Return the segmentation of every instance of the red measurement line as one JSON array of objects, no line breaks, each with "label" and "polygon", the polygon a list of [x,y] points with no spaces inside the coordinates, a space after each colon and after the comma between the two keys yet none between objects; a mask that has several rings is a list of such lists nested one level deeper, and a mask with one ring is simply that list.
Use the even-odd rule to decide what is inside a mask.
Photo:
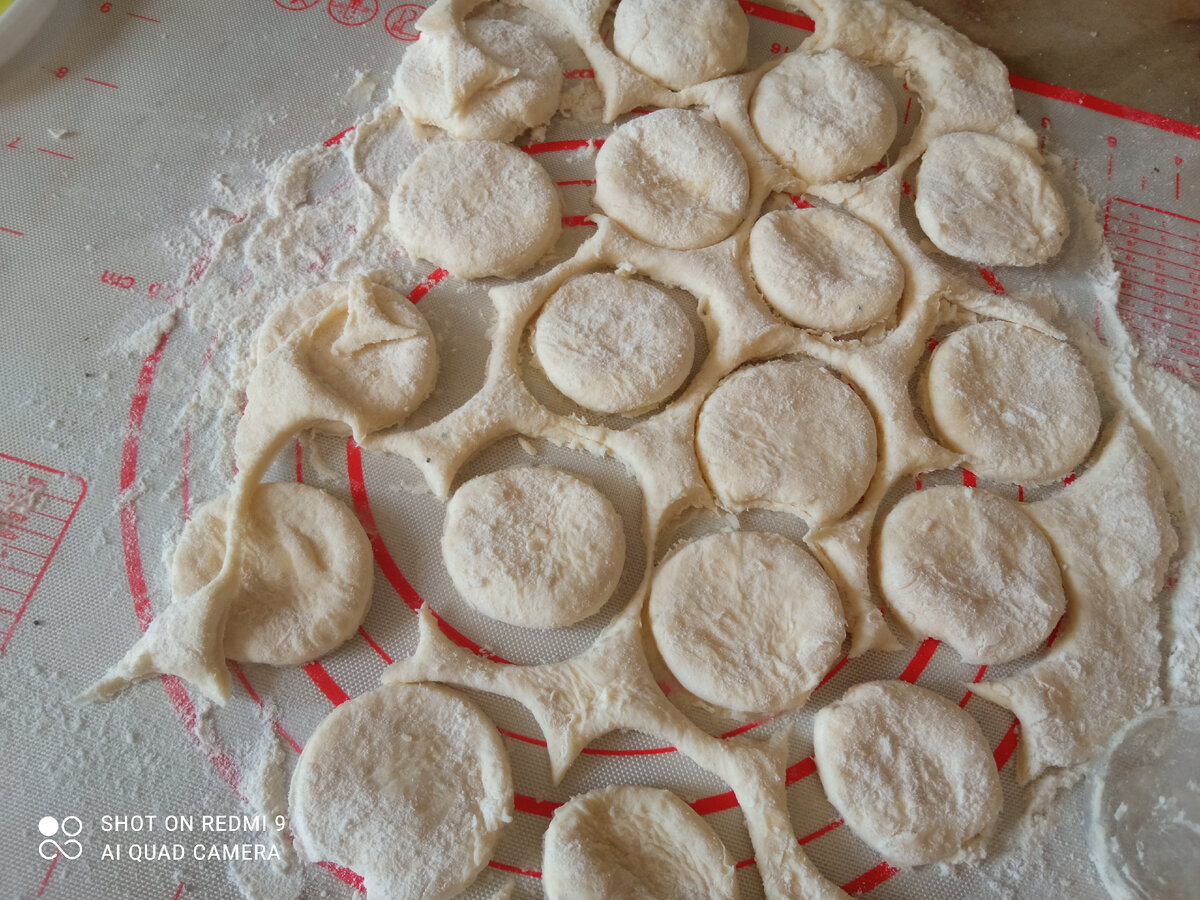
[{"label": "red measurement line", "polygon": [[1163,116],[1106,100],[1072,89],[1050,84],[1015,74],[1010,74],[1010,83],[1013,88],[1080,106],[1120,118],[1146,125],[1194,139],[1200,140],[1200,127]]},{"label": "red measurement line", "polygon": [[387,665],[391,665],[393,660],[370,636],[361,625],[358,631],[359,633],[373,650],[376,652]]},{"label": "red measurement line", "polygon": [[447,270],[443,268],[439,268],[434,270],[414,288],[409,294],[407,299],[414,304],[419,302],[431,289],[449,274]]},{"label": "red measurement line", "polygon": [[[972,683],[977,684],[983,679],[988,667],[987,665],[981,665],[976,674]],[[964,695],[959,704],[960,708],[964,708],[972,697],[974,692],[968,690]]]},{"label": "red measurement line", "polygon": [[570,151],[592,147],[598,150],[605,141],[601,139],[573,139],[536,143],[518,147],[526,153],[535,154]]},{"label": "red measurement line", "polygon": [[40,898],[43,894],[56,867],[59,857],[57,852],[51,861],[50,865],[38,889],[36,896]]},{"label": "red measurement line", "polygon": [[73,160],[75,158],[68,155],[44,148],[35,148],[38,150],[45,153],[69,160]]},{"label": "red measurement line", "polygon": [[114,84],[113,84],[97,80],[91,78],[85,77],[84,80],[95,84],[112,88],[116,89],[118,87]]},{"label": "red measurement line", "polygon": [[994,759],[998,770],[1003,768],[1014,752],[1018,743],[1020,729],[1018,721],[1015,717],[1008,730],[994,751]]},{"label": "red measurement line", "polygon": [[918,648],[912,659],[903,671],[898,677],[899,680],[911,683],[915,683],[929,663],[941,642],[934,638],[926,638]]},{"label": "red measurement line", "polygon": [[843,656],[841,660],[832,667],[819,683],[817,689],[824,686],[827,683],[845,666],[848,661],[848,656]]},{"label": "red measurement line", "polygon": [[[5,608],[0,608],[0,614],[17,615],[16,611]],[[21,593],[16,591],[12,591],[15,593]]]},{"label": "red measurement line", "polygon": [[[1195,238],[1165,229],[1119,217],[1109,214],[1106,218],[1110,221],[1117,221],[1131,225],[1137,228],[1142,228],[1175,237],[1195,243],[1200,244],[1200,238]],[[1123,236],[1131,236],[1119,231],[1116,234]]]},{"label": "red measurement line", "polygon": [[[160,23],[160,20],[136,13],[132,12],[127,13],[128,16],[137,18],[154,23]],[[182,884],[180,888],[182,891]]]},{"label": "red measurement line", "polygon": [[14,545],[8,544],[10,545],[6,545],[6,549],[12,549],[35,557],[39,559],[46,560],[51,557],[36,553]]},{"label": "red measurement line", "polygon": [[23,596],[24,592],[6,586],[0,585],[0,590],[4,590],[8,592],[16,594],[19,596]]},{"label": "red measurement line", "polygon": [[317,687],[335,707],[351,699],[342,689],[319,661],[313,661],[302,666],[303,670],[307,673]]},{"label": "red measurement line", "polygon": [[38,516],[65,524],[68,520],[44,512],[39,510],[32,510],[31,513]]},{"label": "red measurement line", "polygon": [[1182,214],[1171,212],[1158,208],[1123,198],[1113,198],[1110,203],[1118,202],[1127,205],[1166,216],[1185,220],[1196,224],[1200,224],[1200,219],[1193,218]]},{"label": "red measurement line", "polygon": [[55,537],[38,532],[37,532],[19,525],[9,523],[11,524],[7,527],[27,533],[40,538],[53,541]]},{"label": "red measurement line", "polygon": [[18,574],[30,578],[37,578],[36,574],[27,572],[10,566],[0,565],[0,569],[16,572]]},{"label": "red measurement line", "polygon": [[561,219],[563,227],[595,226],[594,222],[590,220],[590,215],[583,215],[565,216]]},{"label": "red measurement line", "polygon": [[842,889],[849,894],[861,894],[869,892],[900,872],[900,870],[885,861],[880,863],[875,867],[852,881],[842,885]]},{"label": "red measurement line", "polygon": [[[1170,245],[1162,241],[1152,240],[1135,235],[1118,232],[1114,234],[1127,242],[1137,241],[1166,249],[1174,253],[1195,257],[1200,256],[1200,251],[1191,251]],[[1125,247],[1115,248],[1125,252],[1133,253],[1137,252]],[[1190,269],[1200,271],[1196,266],[1186,266]],[[1159,255],[1152,255],[1157,259],[1167,259]]]},{"label": "red measurement line", "polygon": [[[1200,315],[1200,308],[1190,309],[1177,307],[1150,297],[1145,297],[1125,291],[1119,291],[1118,295],[1124,298],[1178,311],[1187,315]],[[1156,293],[1165,293],[1195,302],[1200,306],[1200,297],[1191,297],[1140,283],[1129,281],[1128,283],[1133,284],[1147,288]]]},{"label": "red measurement line", "polygon": [[18,236],[24,236],[24,233],[16,230],[1,226],[0,227],[0,232],[4,232]]},{"label": "red measurement line", "polygon": [[347,134],[355,130],[356,126],[351,126],[324,141],[324,146],[332,146],[340,144]]},{"label": "red measurement line", "polygon": [[326,861],[318,862],[318,866],[327,870],[337,878],[361,893],[365,893],[365,887],[362,877],[348,868]]},{"label": "red measurement line", "polygon": [[535,870],[527,870],[493,860],[488,862],[488,866],[503,871],[514,874],[537,878],[542,878],[542,872]]},{"label": "red measurement line", "polygon": [[980,266],[978,272],[996,295],[1004,295],[1006,292],[1004,287],[995,274],[990,269]]},{"label": "red measurement line", "polygon": [[792,12],[783,10],[746,0],[739,0],[739,4],[745,13],[749,16],[811,32],[815,30],[815,23],[811,18]]},{"label": "red measurement line", "polygon": [[1194,341],[1196,337],[1197,326],[1189,326],[1178,323],[1168,319],[1156,316],[1142,310],[1126,305],[1119,307],[1127,313],[1144,317],[1152,320],[1158,322],[1183,329],[1189,332],[1189,337]]},{"label": "red measurement line", "polygon": [[45,492],[38,492],[36,487],[27,484],[0,479],[0,484],[11,487],[15,487],[25,489],[32,493],[37,491],[37,496],[63,502],[73,505],[76,501],[65,498]]},{"label": "red measurement line", "polygon": [[560,181],[556,183],[559,186],[590,185],[596,184],[595,179],[579,179],[577,180]]},{"label": "red measurement line", "polygon": [[567,70],[563,74],[564,78],[571,79],[595,79],[595,70],[588,68]]},{"label": "red measurement line", "polygon": [[541,800],[521,794],[514,794],[514,807],[516,811],[548,818],[552,816],[555,810],[564,805],[558,801]]},{"label": "red measurement line", "polygon": [[[173,898],[173,900],[179,900],[183,893],[184,887],[182,881],[178,886]],[[150,20],[153,21],[158,21],[156,20]]]},{"label": "red measurement line", "polygon": [[[844,820],[839,819],[832,822],[803,837],[798,838],[797,843],[800,845],[804,845],[813,841],[834,830],[844,824]],[[735,864],[735,869],[742,869],[756,864],[756,859],[752,857],[740,861]]]},{"label": "red measurement line", "polygon": [[1188,340],[1160,332],[1150,332],[1145,329],[1127,321],[1127,327],[1144,334],[1152,334],[1156,336],[1164,338],[1172,342],[1194,350],[1198,347],[1194,340]]},{"label": "red measurement line", "polygon": [[233,660],[227,660],[227,664],[242,684],[253,701],[268,714],[275,730],[298,754],[302,752],[302,747],[287,731],[277,719],[266,710],[265,705],[245,675],[239,663]]},{"label": "red measurement line", "polygon": [[[1123,269],[1127,268],[1146,273],[1158,278],[1168,279],[1173,281],[1177,281],[1193,287],[1200,287],[1200,286],[1190,280],[1177,277],[1163,272],[1159,272],[1134,265],[1124,260],[1121,260],[1117,262]],[[1151,287],[1157,290],[1166,290],[1165,288],[1161,288],[1139,282],[1132,282],[1142,286]],[[1180,294],[1179,296],[1188,296]],[[1119,250],[1115,252],[1123,252]]]}]

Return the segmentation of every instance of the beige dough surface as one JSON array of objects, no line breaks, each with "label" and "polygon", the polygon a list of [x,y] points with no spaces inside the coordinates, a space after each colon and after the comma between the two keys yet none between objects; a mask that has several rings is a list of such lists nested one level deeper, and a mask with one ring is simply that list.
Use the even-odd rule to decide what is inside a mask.
[{"label": "beige dough surface", "polygon": [[565,282],[546,303],[537,320],[532,340],[536,356],[553,385],[578,404],[596,412],[635,415],[649,410],[671,395],[684,381],[692,369],[695,342],[692,326],[686,315],[664,290],[650,283],[610,272],[579,275]]},{"label": "beige dough surface", "polygon": [[542,882],[548,900],[684,900],[688,898],[734,900],[738,897],[733,861],[718,835],[696,812],[670,791],[638,785],[616,785],[578,795],[556,811],[544,838]]},{"label": "beige dough surface", "polygon": [[[242,534],[242,562],[224,633],[224,653],[233,660],[281,666],[302,664],[334,650],[355,634],[370,606],[374,581],[374,563],[368,537],[352,511],[328,493],[302,484],[272,482],[257,489]],[[224,557],[229,495],[224,495],[196,509],[175,549],[172,567],[172,592],[175,598],[185,597],[209,583],[219,573]]]},{"label": "beige dough surface", "polygon": [[1044,262],[1058,253],[1070,229],[1066,211],[1057,190],[1027,150],[998,137],[970,132],[959,132],[934,138],[925,152],[916,181],[915,212],[922,228],[937,247],[949,255],[987,266],[1006,265],[1028,266]]},{"label": "beige dough surface", "polygon": [[759,218],[750,234],[749,257],[755,280],[769,303],[793,324],[836,334],[858,331],[889,315],[895,308],[904,287],[904,270],[880,234],[866,223],[839,209],[814,207],[803,209],[773,211]]},{"label": "beige dough surface", "polygon": [[1044,483],[1066,475],[1083,462],[1095,442],[1100,424],[1100,408],[1091,378],[1077,350],[1066,343],[1021,326],[993,320],[960,328],[937,346],[930,362],[927,380],[927,398],[933,426],[946,445],[967,455],[966,465],[980,477],[1016,483]]},{"label": "beige dough surface", "polygon": [[606,497],[589,484],[564,471],[548,467],[507,469],[476,477],[459,488],[448,505],[441,546],[446,567],[458,591],[469,604],[487,616],[512,624],[542,629],[570,625],[596,612],[613,592],[621,576],[625,554],[625,541],[621,520]]},{"label": "beige dough surface", "polygon": [[557,188],[541,165],[528,155],[508,144],[488,141],[438,141],[430,144],[404,171],[389,204],[391,228],[410,256],[434,263],[459,278],[470,279],[492,276],[515,277],[534,264],[553,246],[561,231],[561,203]]},{"label": "beige dough surface", "polygon": [[615,52],[636,69],[670,88],[677,90],[734,72],[740,68],[745,60],[749,27],[747,17],[736,0],[623,0],[616,8],[612,37]]},{"label": "beige dough surface", "polygon": [[362,876],[368,896],[376,898],[449,898],[467,888],[486,864],[513,810],[513,791],[507,752],[493,724],[475,705],[443,686],[385,686],[341,704],[323,720],[307,743],[292,778],[289,798],[290,822],[298,851],[310,861],[328,860],[349,867]]},{"label": "beige dough surface", "polygon": [[667,558],[653,578],[647,613],[655,643],[672,673],[685,688],[709,703],[738,711],[772,713],[801,706],[840,656],[846,628],[841,601],[831,580],[807,551],[782,536],[757,532],[727,532],[695,540]]},{"label": "beige dough surface", "polygon": [[790,512],[820,524],[842,516],[862,497],[875,470],[877,444],[875,424],[865,405],[850,387],[816,365],[803,362],[775,361],[739,370],[724,380],[702,405],[696,431],[696,451],[707,479],[720,502],[732,510],[760,507]]},{"label": "beige dough surface", "polygon": [[950,644],[967,663],[990,664],[1005,662],[1031,652],[1044,642],[1067,607],[1060,571],[1049,542],[1018,505],[982,489],[946,486],[926,489],[907,496],[888,513],[877,542],[880,588],[891,610],[918,637],[931,636]]},{"label": "beige dough surface", "polygon": [[1002,806],[1002,796],[993,755],[976,721],[957,705],[932,691],[900,681],[862,683],[848,690],[841,699],[820,710],[815,717],[813,741],[819,775],[827,795],[854,833],[894,865],[908,866],[981,858]]},{"label": "beige dough surface", "polygon": [[595,202],[600,209],[635,236],[653,245],[679,250],[702,248],[730,236],[747,212],[750,185],[746,161],[731,138],[717,126],[693,110],[661,109],[626,123],[615,130],[597,154]]}]

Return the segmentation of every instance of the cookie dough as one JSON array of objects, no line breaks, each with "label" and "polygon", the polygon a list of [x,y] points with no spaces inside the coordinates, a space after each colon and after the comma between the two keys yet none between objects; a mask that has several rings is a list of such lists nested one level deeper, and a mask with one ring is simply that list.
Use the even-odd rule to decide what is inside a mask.
[{"label": "cookie dough", "polygon": [[682,250],[702,248],[728,237],[747,214],[750,184],[746,161],[730,137],[697,112],[664,108],[623,124],[608,138],[596,156],[596,204],[606,214],[639,239],[669,249]]},{"label": "cookie dough", "polygon": [[754,91],[750,108],[751,120],[760,139],[774,156],[809,186],[845,179],[882,160],[898,131],[895,103],[885,84],[862,63],[838,50],[830,49],[815,53],[797,51],[785,55],[779,64],[765,74]]},{"label": "cookie dough", "polygon": [[545,834],[542,885],[548,900],[608,900],[615,897],[642,900],[678,900],[698,898],[737,900],[734,862],[716,832],[692,809],[671,791],[636,785],[616,785],[581,794],[557,809]]},{"label": "cookie dough", "polygon": [[924,153],[916,182],[915,211],[921,227],[937,248],[950,255],[986,266],[1006,265],[1029,266],[1046,261],[1058,253],[1069,231],[1069,223],[1063,202],[1052,183],[1027,150],[998,137],[971,132],[958,132],[934,138]]},{"label": "cookie dough", "polygon": [[694,333],[689,319],[665,291],[650,283],[610,272],[586,274],[569,279],[550,297],[538,318],[533,336],[534,351],[549,380],[566,396],[587,409],[607,414],[636,415],[651,409],[672,394],[690,374],[694,355]]},{"label": "cookie dough", "polygon": [[1042,645],[1065,610],[1066,602],[1060,570],[1047,538],[1016,504],[982,489],[947,486],[921,490],[902,499],[885,518],[878,545],[880,588],[891,610],[917,637],[931,636],[950,644],[968,664],[993,664],[1013,660]]},{"label": "cookie dough", "polygon": [[443,267],[456,277],[468,279],[492,276],[513,277],[528,269],[554,245],[561,231],[561,202],[556,186],[538,162],[512,145],[487,141],[449,142],[437,141],[426,148],[404,172],[391,199],[389,224],[408,254]]},{"label": "cookie dough", "polygon": [[830,578],[808,552],[783,536],[754,532],[728,532],[697,539],[669,557],[654,576],[647,613],[654,640],[669,669],[686,689],[711,704],[743,712],[772,713],[800,707],[840,656],[846,630],[840,597]]},{"label": "cookie dough", "polygon": [[310,861],[333,861],[361,874],[368,898],[449,898],[468,887],[489,860],[504,824],[512,820],[513,794],[508,757],[498,731],[478,707],[447,688],[425,685],[384,687],[341,704],[323,720],[306,745],[292,777],[289,798],[292,831],[298,851]]},{"label": "cookie dough", "polygon": [[944,445],[967,455],[967,465],[980,477],[1015,483],[1046,483],[1069,473],[1086,458],[1096,439],[1100,425],[1100,408],[1092,380],[1077,351],[1068,344],[1028,328],[999,321],[989,321],[960,328],[938,345],[930,361],[927,379],[927,406],[934,429]]},{"label": "cookie dough", "polygon": [[738,70],[745,61],[749,28],[747,17],[736,0],[623,0],[617,5],[613,28],[613,45],[616,53],[636,69],[672,89],[679,90]]},{"label": "cookie dough", "polygon": [[865,404],[850,386],[814,364],[796,361],[774,361],[741,369],[725,379],[703,403],[698,419],[695,443],[701,468],[720,503],[733,510],[761,507],[793,513],[816,523],[827,523],[846,513],[863,495],[877,466],[876,426]]},{"label": "cookie dough", "polygon": [[463,599],[483,614],[507,623],[529,627],[548,628],[570,625],[598,611],[619,583],[625,556],[623,524],[608,499],[591,485],[566,472],[548,467],[507,469],[474,478],[460,487],[448,504],[441,549],[450,576]]},{"label": "cookie dough", "polygon": [[820,710],[815,717],[813,740],[818,772],[828,798],[856,835],[895,866],[910,866],[982,858],[1003,803],[995,761],[976,721],[956,704],[924,688],[899,681],[861,683],[847,691],[841,699]]},{"label": "cookie dough", "polygon": [[[469,19],[464,26],[468,44],[431,33],[405,50],[393,84],[393,99],[409,119],[441,128],[458,140],[509,141],[530,128],[548,122],[557,109],[562,83],[562,65],[553,50],[528,26],[492,18]],[[467,56],[481,52],[506,71],[468,97],[460,96],[463,87],[457,82]]]},{"label": "cookie dough", "polygon": [[[302,484],[274,483],[261,485],[254,494],[248,519],[241,533],[243,545],[238,583],[231,599],[224,635],[224,650],[228,659],[282,666],[305,663],[331,652],[355,634],[370,607],[374,577],[372,552],[367,535],[350,509],[326,492]],[[178,599],[194,593],[215,578],[224,561],[228,494],[202,505],[190,519],[173,554],[172,593]]]},{"label": "cookie dough", "polygon": [[773,211],[757,220],[750,234],[749,258],[756,282],[769,304],[796,325],[836,334],[858,331],[889,315],[895,309],[904,288],[904,269],[880,234],[868,224],[839,209],[814,207],[803,209]]}]

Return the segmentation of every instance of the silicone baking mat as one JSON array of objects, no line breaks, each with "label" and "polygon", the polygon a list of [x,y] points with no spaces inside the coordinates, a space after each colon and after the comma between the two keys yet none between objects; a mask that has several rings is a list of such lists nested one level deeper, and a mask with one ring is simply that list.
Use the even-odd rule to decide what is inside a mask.
[{"label": "silicone baking mat", "polygon": [[[395,488],[408,476],[395,462],[334,439],[301,439],[271,474],[324,486],[352,505],[371,535],[377,563],[375,604],[357,639],[327,658],[292,670],[234,665],[234,696],[226,710],[213,711],[176,679],[151,680],[101,708],[78,708],[69,701],[124,650],[169,594],[164,556],[190,510],[227,486],[200,463],[217,444],[193,402],[221,351],[220,334],[193,332],[179,312],[212,260],[208,241],[240,211],[221,205],[265,177],[265,163],[295,149],[325,144],[333,155],[358,117],[382,97],[422,7],[371,0],[265,0],[236,4],[196,4],[175,0],[61,4],[35,41],[5,67],[0,105],[0,392],[0,760],[0,895],[23,897],[237,897],[231,878],[254,879],[261,860],[233,866],[221,856],[227,846],[270,846],[269,833],[228,817],[265,811],[259,795],[274,771],[289,771],[305,740],[332,706],[373,687],[383,666],[413,649],[416,606],[427,600],[466,636],[515,661],[565,656],[586,646],[600,625],[573,628],[546,649],[470,615],[440,570],[441,502]],[[1193,381],[1200,371],[1200,129],[1015,76],[1019,110],[1092,198],[1122,278],[1120,312],[1130,328],[1148,334],[1167,365]],[[539,896],[540,837],[554,808],[574,793],[607,783],[634,780],[673,788],[708,818],[737,859],[743,897],[761,894],[737,805],[723,784],[642,735],[612,735],[587,750],[561,785],[551,785],[539,733],[529,714],[509,701],[478,697],[507,737],[518,793],[516,817],[470,896],[489,896],[510,879],[520,896]],[[810,710],[790,721],[705,724],[723,732],[793,728],[787,779],[796,831],[823,873],[849,889],[877,896],[963,897],[1028,891],[1002,854],[985,870],[898,872],[850,835],[822,795],[810,753]],[[1005,787],[1007,823],[1026,799],[1011,775],[1019,727],[1005,711],[973,699],[958,684],[987,676],[927,641],[914,650],[838,666],[810,704],[815,709],[862,677],[902,677],[944,692],[975,713],[993,746]],[[428,266],[397,264],[438,334],[463,333],[454,356],[466,371],[486,348],[477,317],[487,298]],[[531,148],[563,187],[569,231],[587,229],[592,132],[563,125]],[[812,26],[795,12],[743,2],[751,20],[751,63],[793,50]],[[582,471],[614,496],[636,548],[636,491],[614,463],[540,447],[538,459]],[[1045,862],[1081,896],[1104,896],[1090,868],[1082,826],[1057,835]],[[306,896],[355,896],[355,874],[331,866],[307,873]],[[530,459],[512,440],[473,460],[471,472]],[[981,270],[978,277],[1000,293],[1008,276]],[[1090,293],[1062,296],[1090,317]],[[1078,789],[1064,800],[1084,821]]]}]

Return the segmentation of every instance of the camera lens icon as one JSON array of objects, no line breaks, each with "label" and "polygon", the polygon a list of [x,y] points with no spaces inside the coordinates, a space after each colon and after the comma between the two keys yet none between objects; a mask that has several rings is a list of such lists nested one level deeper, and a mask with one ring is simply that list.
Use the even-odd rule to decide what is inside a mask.
[{"label": "camera lens icon", "polygon": [[[65,816],[61,822],[53,816],[43,816],[38,823],[38,831],[45,838],[39,845],[39,854],[43,859],[51,860],[59,856],[72,860],[79,858],[83,851],[81,843],[73,839],[82,832],[82,821],[76,816]],[[60,833],[67,839],[61,843],[53,838]]]}]

